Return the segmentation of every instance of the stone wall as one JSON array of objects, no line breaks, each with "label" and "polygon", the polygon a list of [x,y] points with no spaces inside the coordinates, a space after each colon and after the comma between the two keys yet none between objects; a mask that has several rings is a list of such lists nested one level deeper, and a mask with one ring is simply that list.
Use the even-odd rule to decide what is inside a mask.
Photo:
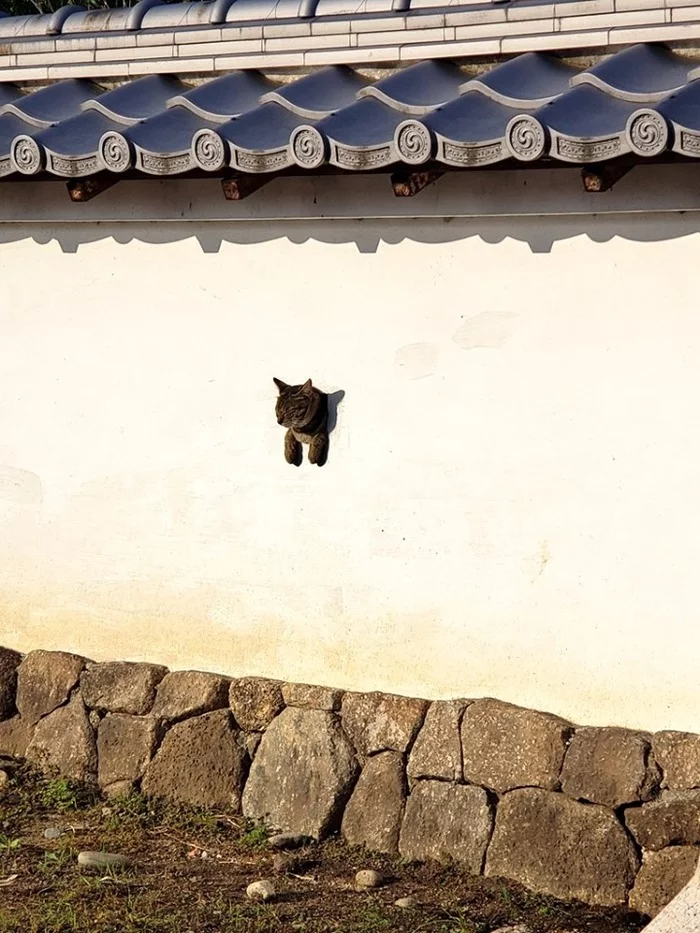
[{"label": "stone wall", "polygon": [[454,859],[472,872],[512,879],[539,892],[598,905],[628,905],[654,916],[691,877],[700,848],[700,736],[678,732],[643,733],[621,728],[581,728],[553,715],[521,708],[493,699],[428,701],[375,693],[354,693],[256,678],[233,679],[210,673],[168,670],[155,664],[123,662],[96,663],[65,652],[34,651],[27,655],[0,648],[0,751],[83,781],[97,782],[108,796],[137,788],[197,805],[240,809],[246,817],[266,820],[272,828],[322,837],[339,830],[348,843],[417,860]]}]

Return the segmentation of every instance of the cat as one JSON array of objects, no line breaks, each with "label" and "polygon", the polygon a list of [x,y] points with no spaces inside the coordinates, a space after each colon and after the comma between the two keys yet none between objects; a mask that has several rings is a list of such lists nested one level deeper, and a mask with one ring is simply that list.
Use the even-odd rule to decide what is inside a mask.
[{"label": "cat", "polygon": [[308,458],[310,463],[322,466],[326,461],[329,442],[328,429],[328,396],[312,385],[311,378],[302,385],[289,385],[273,376],[274,381],[280,393],[276,403],[276,413],[278,423],[288,429],[285,436],[284,447],[285,460],[290,464],[299,466],[303,459],[302,444],[309,444]]}]

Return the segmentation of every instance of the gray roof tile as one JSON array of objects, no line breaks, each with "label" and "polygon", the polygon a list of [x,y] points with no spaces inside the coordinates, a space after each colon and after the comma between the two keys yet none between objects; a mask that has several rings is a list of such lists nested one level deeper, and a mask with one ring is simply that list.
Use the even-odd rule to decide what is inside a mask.
[{"label": "gray roof tile", "polygon": [[14,113],[31,124],[41,127],[49,126],[75,115],[81,109],[81,105],[100,94],[101,88],[89,81],[81,79],[69,79],[48,86],[34,92],[25,94],[13,101],[3,104],[0,108],[0,115],[4,113]]},{"label": "gray roof tile", "polygon": [[182,106],[205,119],[216,122],[228,120],[256,107],[261,97],[275,85],[257,71],[237,71],[214,79],[174,97],[168,102],[168,106]]},{"label": "gray roof tile", "polygon": [[464,79],[463,73],[452,63],[443,61],[425,61],[408,67],[361,90],[357,97],[373,97],[404,113],[418,115],[428,113],[436,107],[446,103],[456,96]]},{"label": "gray roof tile", "polygon": [[[700,159],[700,65],[660,47],[641,45],[613,55],[585,70],[577,70],[544,53],[526,53],[470,79],[453,63],[426,61],[397,71],[373,83],[346,66],[330,66],[277,85],[256,71],[236,71],[189,88],[177,78],[155,75],[134,80],[108,92],[86,80],[63,80],[31,93],[0,85],[0,174],[48,172],[68,177],[132,169],[149,174],[176,175],[196,168],[217,173],[228,168],[253,174],[281,171],[294,166],[311,172],[329,164],[352,172],[379,169],[398,163],[469,167],[509,160],[524,164],[541,158],[582,164],[629,154],[650,158],[669,150]],[[275,15],[269,0],[249,0],[266,4],[269,18]]]},{"label": "gray roof tile", "polygon": [[261,98],[261,103],[276,102],[294,114],[310,119],[320,119],[335,111],[352,104],[365,87],[366,82],[350,69],[344,66],[334,65],[320,70],[290,83],[269,91]]},{"label": "gray roof tile", "polygon": [[479,77],[473,78],[461,85],[460,91],[476,90],[498,102],[508,106],[523,107],[542,106],[568,90],[569,82],[575,80],[578,72],[555,57],[539,52],[530,52],[499,65]]},{"label": "gray roof tile", "polygon": [[642,103],[651,103],[686,84],[694,62],[675,54],[663,46],[642,43],[613,55],[572,79],[572,86],[579,84],[592,85],[619,99]]}]

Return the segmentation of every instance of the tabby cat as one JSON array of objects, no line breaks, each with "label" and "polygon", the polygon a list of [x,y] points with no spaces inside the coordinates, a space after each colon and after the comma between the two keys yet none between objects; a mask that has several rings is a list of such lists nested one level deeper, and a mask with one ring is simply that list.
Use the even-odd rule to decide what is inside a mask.
[{"label": "tabby cat", "polygon": [[288,429],[285,436],[284,448],[285,458],[289,464],[299,465],[303,459],[302,444],[309,444],[308,460],[312,463],[321,466],[326,462],[329,441],[328,432],[328,396],[312,385],[311,378],[302,385],[289,385],[281,380],[273,378],[280,393],[276,403],[276,413],[278,423]]}]

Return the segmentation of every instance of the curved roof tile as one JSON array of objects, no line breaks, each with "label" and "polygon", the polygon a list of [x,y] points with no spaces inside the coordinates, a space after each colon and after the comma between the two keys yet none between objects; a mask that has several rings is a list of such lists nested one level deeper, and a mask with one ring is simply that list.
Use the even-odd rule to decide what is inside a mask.
[{"label": "curved roof tile", "polygon": [[461,70],[453,63],[428,61],[400,70],[373,83],[346,66],[331,66],[285,83],[275,84],[257,72],[236,72],[189,87],[175,77],[154,76],[134,80],[108,92],[87,80],[66,80],[23,95],[14,85],[0,85],[0,174],[48,172],[68,177],[131,170],[158,175],[178,175],[197,168],[211,172],[272,173],[294,167],[314,172],[327,164],[349,171],[379,170],[398,163],[472,167],[508,160],[525,163],[543,159],[582,164],[633,154],[649,158],[670,150],[694,159],[700,157],[700,69],[696,61],[678,56],[661,47],[642,45],[612,56],[586,70],[576,70],[542,53],[524,54],[466,81]]}]

